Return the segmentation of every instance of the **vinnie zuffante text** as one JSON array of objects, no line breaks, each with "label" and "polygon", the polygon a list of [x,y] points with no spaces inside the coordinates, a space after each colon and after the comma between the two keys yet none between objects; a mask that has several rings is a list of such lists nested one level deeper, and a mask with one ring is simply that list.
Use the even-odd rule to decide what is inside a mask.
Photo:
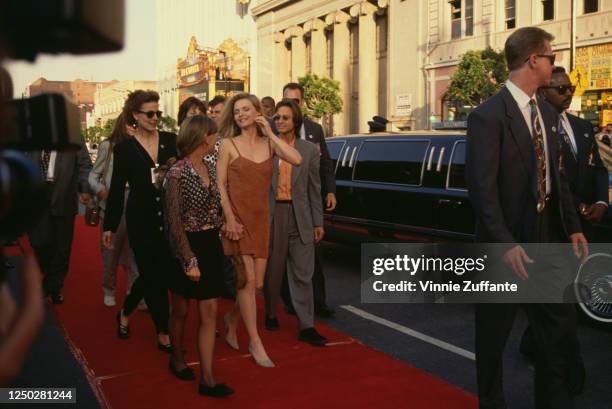
[{"label": "vinnie zuffante text", "polygon": [[469,257],[465,258],[457,258],[427,257],[423,255],[419,257],[413,257],[406,255],[396,255],[395,257],[373,258],[371,273],[376,276],[381,276],[386,272],[397,271],[407,273],[413,280],[403,280],[393,283],[387,283],[382,280],[375,280],[372,284],[372,289],[376,292],[415,292],[419,291],[426,292],[515,292],[519,290],[517,284],[508,282],[493,282],[486,280],[479,281],[467,280],[460,281],[450,280],[444,282],[422,279],[415,279],[416,273],[432,273],[436,272],[449,273],[460,276],[470,272],[481,272],[485,269],[486,255],[478,258]]}]

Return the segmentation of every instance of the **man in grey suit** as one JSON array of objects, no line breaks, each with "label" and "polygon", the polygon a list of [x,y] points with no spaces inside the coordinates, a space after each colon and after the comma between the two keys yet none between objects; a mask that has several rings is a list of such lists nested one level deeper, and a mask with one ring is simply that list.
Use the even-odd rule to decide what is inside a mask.
[{"label": "man in grey suit", "polygon": [[[320,167],[321,195],[326,212],[332,212],[335,208],[337,203],[335,194],[336,192],[335,169],[326,144],[323,128],[319,124],[308,119],[304,118],[302,126],[296,132],[297,138],[313,143],[317,147],[320,154]],[[335,311],[327,305],[326,289],[323,265],[323,250],[320,245],[315,245],[315,270],[313,276],[313,290],[315,306],[315,314],[323,318],[333,318]],[[304,90],[303,86],[297,83],[288,83],[283,88],[283,98],[292,100],[302,108],[304,105]],[[281,295],[289,311],[293,310],[291,300],[284,288]]]},{"label": "man in grey suit", "polygon": [[78,211],[77,198],[77,191],[80,192],[79,199],[81,203],[86,204],[91,198],[88,177],[92,164],[83,138],[82,147],[78,152],[54,151],[33,152],[30,157],[40,165],[41,173],[46,185],[47,194],[42,217],[40,221],[29,233],[30,242],[34,250],[44,276],[43,286],[46,296],[50,296],[51,300],[54,304],[63,304],[63,297],[61,291],[68,269],[73,236],[74,218]]},{"label": "man in grey suit", "polygon": [[319,169],[319,152],[315,145],[296,137],[296,131],[300,129],[303,120],[300,107],[291,100],[283,100],[277,104],[274,119],[281,138],[300,152],[302,159],[301,165],[295,167],[275,157],[270,195],[271,226],[269,259],[264,290],[266,305],[266,329],[277,330],[279,326],[276,316],[276,308],[280,295],[280,290],[285,270],[287,271],[287,280],[300,328],[298,339],[316,346],[324,346],[327,340],[314,329],[314,300],[312,286],[312,278],[314,270],[314,244],[322,239],[324,231]]}]

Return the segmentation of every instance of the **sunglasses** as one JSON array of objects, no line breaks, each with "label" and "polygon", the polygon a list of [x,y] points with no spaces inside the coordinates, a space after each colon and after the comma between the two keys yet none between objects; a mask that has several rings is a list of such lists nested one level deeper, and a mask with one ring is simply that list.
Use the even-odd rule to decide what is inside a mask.
[{"label": "sunglasses", "polygon": [[145,116],[150,119],[153,118],[156,114],[157,118],[161,118],[163,112],[158,110],[158,111],[146,111],[137,110],[137,112],[147,115]]},{"label": "sunglasses", "polygon": [[287,101],[291,101],[295,103],[295,104],[299,106],[300,102],[300,100],[296,98],[282,98]]},{"label": "sunglasses", "polygon": [[559,85],[557,86],[546,86],[542,88],[549,89],[553,89],[560,95],[564,95],[569,91],[572,95],[577,87],[573,85]]},{"label": "sunglasses", "polygon": [[[556,55],[554,54],[535,54],[536,57],[540,57],[547,58],[549,61],[550,65],[554,65],[556,59]],[[525,63],[530,60],[531,55],[524,60],[524,64]]]},{"label": "sunglasses", "polygon": [[292,117],[287,115],[275,115],[273,118],[274,121],[279,121],[281,118],[284,121],[288,121],[293,118]]}]

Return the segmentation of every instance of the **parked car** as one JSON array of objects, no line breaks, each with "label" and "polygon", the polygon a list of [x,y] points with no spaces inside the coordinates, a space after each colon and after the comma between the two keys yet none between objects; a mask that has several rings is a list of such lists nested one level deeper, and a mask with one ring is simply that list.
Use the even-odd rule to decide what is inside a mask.
[{"label": "parked car", "polygon": [[[335,211],[325,214],[326,240],[352,243],[379,242],[472,242],[474,232],[474,217],[465,182],[465,167],[466,137],[463,131],[423,131],[403,133],[383,133],[334,137],[326,141],[335,169],[338,205]],[[612,323],[612,304],[591,305],[587,302],[580,304],[581,309],[593,320]],[[597,230],[598,242],[612,242],[612,213],[608,212]],[[612,290],[612,274],[603,278]]]}]

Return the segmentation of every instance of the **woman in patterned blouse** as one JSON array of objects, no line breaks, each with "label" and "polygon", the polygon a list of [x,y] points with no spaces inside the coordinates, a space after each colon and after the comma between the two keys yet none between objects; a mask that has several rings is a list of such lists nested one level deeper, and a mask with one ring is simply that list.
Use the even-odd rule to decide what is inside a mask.
[{"label": "woman in patterned blouse", "polygon": [[170,336],[174,347],[169,366],[172,373],[180,379],[185,380],[195,379],[194,373],[185,363],[182,338],[190,299],[197,299],[200,318],[197,339],[198,350],[200,358],[201,378],[199,386],[199,394],[217,397],[227,396],[234,391],[223,383],[216,383],[212,373],[212,363],[215,340],[215,329],[217,310],[217,299],[223,291],[223,251],[219,236],[219,229],[222,224],[222,213],[220,203],[220,196],[216,180],[216,171],[214,150],[217,139],[216,134],[217,130],[216,123],[204,116],[191,116],[182,124],[177,141],[177,149],[181,159],[172,166],[166,175],[165,188],[166,221],[168,225],[169,240],[176,256],[183,264],[183,273],[172,276],[170,280],[170,287],[172,294],[172,312],[170,320]]}]

